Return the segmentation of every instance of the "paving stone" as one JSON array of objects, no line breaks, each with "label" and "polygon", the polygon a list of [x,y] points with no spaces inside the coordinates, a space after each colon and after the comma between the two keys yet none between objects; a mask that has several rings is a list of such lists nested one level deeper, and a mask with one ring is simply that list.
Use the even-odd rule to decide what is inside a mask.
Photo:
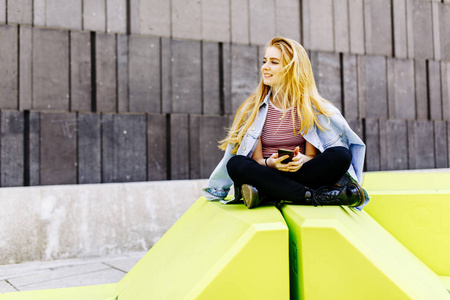
[{"label": "paving stone", "polygon": [[107,265],[124,272],[129,272],[143,257],[146,253],[147,252],[137,252],[135,253],[129,253],[129,254],[116,257],[110,257],[112,258],[106,257],[101,259],[102,263]]},{"label": "paving stone", "polygon": [[202,34],[203,40],[209,41],[213,41],[230,42],[230,35],[231,31],[230,26],[230,0],[209,0],[202,2],[202,13],[201,17],[202,23]]},{"label": "paving stone", "polygon": [[16,292],[17,290],[17,289],[13,287],[10,283],[5,280],[1,280],[3,281],[0,281],[0,293]]},{"label": "paving stone", "polygon": [[231,42],[233,43],[248,44],[250,41],[250,29],[248,25],[249,23],[249,8],[248,1],[234,0],[230,0],[231,4]]},{"label": "paving stone", "polygon": [[18,42],[18,30],[17,26],[0,26],[0,40],[2,41],[0,44],[0,69],[2,70],[0,84],[0,109],[18,109],[18,57],[17,52]]},{"label": "paving stone", "polygon": [[[274,37],[276,32],[275,9],[275,0],[249,0],[249,15],[250,20],[249,24],[250,28],[250,43],[254,45],[264,45]],[[264,28],[264,30],[260,29]]]},{"label": "paving stone", "polygon": [[125,34],[127,30],[127,0],[106,0],[106,29],[107,33],[113,32]]}]

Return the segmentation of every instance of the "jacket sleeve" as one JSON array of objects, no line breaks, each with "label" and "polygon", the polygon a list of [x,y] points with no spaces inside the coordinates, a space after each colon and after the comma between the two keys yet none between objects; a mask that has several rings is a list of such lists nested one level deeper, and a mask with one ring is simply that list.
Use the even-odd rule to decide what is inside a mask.
[{"label": "jacket sleeve", "polygon": [[226,166],[230,158],[234,156],[234,154],[231,154],[232,145],[228,145],[223,157],[212,173],[209,178],[208,187],[203,189],[203,193],[206,198],[211,201],[214,200],[223,200],[227,196],[231,186],[234,183],[228,174]]}]

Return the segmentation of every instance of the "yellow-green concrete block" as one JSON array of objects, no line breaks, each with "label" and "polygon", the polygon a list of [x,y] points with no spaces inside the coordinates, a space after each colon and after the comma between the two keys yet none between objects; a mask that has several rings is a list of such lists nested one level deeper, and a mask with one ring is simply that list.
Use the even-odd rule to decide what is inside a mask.
[{"label": "yellow-green concrete block", "polygon": [[280,212],[274,207],[261,207],[250,210],[243,205],[225,205],[215,202],[210,202],[202,197],[193,205],[119,283],[109,285],[8,293],[1,296],[1,300],[57,300],[108,300],[187,299],[229,299],[238,300],[259,299],[257,300],[289,299],[289,235],[287,226]]},{"label": "yellow-green concrete block", "polygon": [[289,299],[289,288],[288,229],[282,216],[275,207],[260,207],[250,210],[243,205],[227,205],[209,202],[202,196],[119,283],[119,300],[154,299],[259,299]]},{"label": "yellow-green concrete block", "polygon": [[27,291],[6,293],[2,296],[0,296],[0,300],[82,300],[114,300],[116,291],[116,284],[106,284],[104,285],[98,285],[79,287],[45,290]]},{"label": "yellow-green concrete block", "polygon": [[364,209],[388,231],[421,260],[437,274],[443,276],[450,276],[450,189],[446,190],[399,190],[395,191],[369,190],[368,191],[372,199]]},{"label": "yellow-green concrete block", "polygon": [[363,185],[370,195],[371,200],[365,209],[371,216],[437,274],[443,276],[450,276],[450,172],[442,171],[428,171],[426,172],[369,172],[364,175]]},{"label": "yellow-green concrete block", "polygon": [[385,191],[392,190],[425,190],[423,189],[431,190],[450,189],[450,172],[442,171],[428,171],[426,172],[368,172],[364,174],[363,183],[363,187],[368,191],[381,190]]},{"label": "yellow-green concrete block", "polygon": [[430,300],[449,299],[449,294],[439,277],[391,235],[364,211],[355,211],[346,207],[335,206],[323,207],[299,206],[283,206],[282,211],[290,230],[291,282],[293,290],[292,299],[320,300],[383,299],[417,299]]}]

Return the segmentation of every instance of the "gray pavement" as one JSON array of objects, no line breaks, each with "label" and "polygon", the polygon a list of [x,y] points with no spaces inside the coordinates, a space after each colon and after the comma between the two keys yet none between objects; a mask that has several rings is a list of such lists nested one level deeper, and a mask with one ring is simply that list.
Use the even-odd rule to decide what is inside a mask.
[{"label": "gray pavement", "polygon": [[59,288],[92,285],[114,283],[118,282],[147,252],[135,252],[126,254],[112,256],[80,259],[82,258],[48,261],[29,262],[17,264],[0,266],[0,293],[5,293],[9,292]]}]

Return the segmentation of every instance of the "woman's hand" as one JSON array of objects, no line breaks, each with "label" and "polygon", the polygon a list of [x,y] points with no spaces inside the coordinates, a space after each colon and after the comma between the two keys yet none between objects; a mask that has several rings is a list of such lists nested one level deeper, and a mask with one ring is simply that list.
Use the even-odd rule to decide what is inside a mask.
[{"label": "woman's hand", "polygon": [[294,151],[294,155],[293,160],[286,164],[281,163],[284,159],[288,158],[288,154],[280,157],[279,158],[277,153],[272,154],[267,160],[267,165],[280,171],[287,172],[295,172],[299,170],[302,166],[303,164],[303,156],[299,151],[299,147],[296,147]]}]

